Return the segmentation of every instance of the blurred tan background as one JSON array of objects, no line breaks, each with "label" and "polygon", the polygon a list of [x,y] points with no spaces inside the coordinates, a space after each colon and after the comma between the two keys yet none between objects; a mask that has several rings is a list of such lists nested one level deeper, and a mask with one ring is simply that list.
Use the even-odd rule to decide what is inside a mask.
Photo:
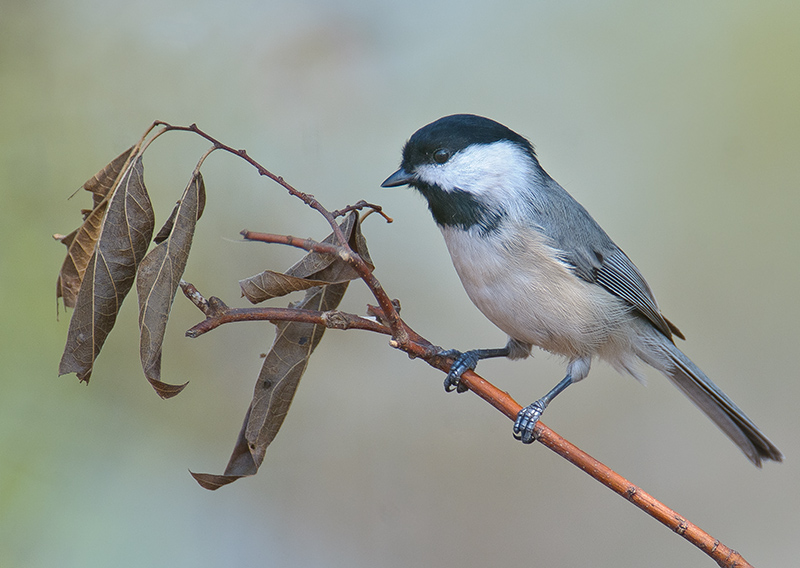
[{"label": "blurred tan background", "polygon": [[[657,7],[636,2],[292,2],[4,1],[0,5],[0,391],[0,565],[5,567],[358,566],[710,566],[705,555],[540,446],[524,447],[512,439],[510,422],[472,395],[444,395],[441,374],[388,348],[386,338],[358,332],[328,332],[301,384],[292,409],[259,474],[211,494],[197,486],[186,470],[220,473],[227,461],[274,329],[266,323],[228,326],[194,341],[182,336],[201,316],[182,296],[177,299],[165,349],[163,379],[191,384],[177,399],[161,401],[145,381],[137,357],[136,300],[129,297],[87,388],[72,376],[56,377],[69,317],[56,318],[55,280],[65,249],[49,237],[75,228],[89,195],[67,196],[136,139],[154,119],[199,126],[251,155],[333,209],[363,198],[383,204],[396,223],[371,218],[364,228],[384,287],[402,301],[406,320],[435,343],[460,349],[499,346],[506,340],[467,300],[422,199],[408,190],[377,187],[398,165],[402,143],[415,129],[445,114],[468,111],[493,117],[532,139],[545,169],[584,204],[645,273],[664,311],[689,337],[682,347],[786,453],[786,463],[756,470],[698,410],[654,371],[646,389],[602,364],[548,409],[544,422],[760,566],[794,566],[800,526],[799,351],[800,227],[800,4],[793,2],[679,2]],[[203,168],[210,197],[185,277],[205,292],[239,305],[237,280],[268,268],[287,268],[299,255],[293,250],[238,242],[241,228],[316,237],[327,234],[326,224],[233,156],[214,154]],[[145,177],[162,223],[207,144],[185,133],[161,137],[145,156]],[[479,370],[525,405],[562,378],[563,363],[539,352],[533,360],[484,362]],[[361,313],[370,297],[355,283],[342,307]]]}]

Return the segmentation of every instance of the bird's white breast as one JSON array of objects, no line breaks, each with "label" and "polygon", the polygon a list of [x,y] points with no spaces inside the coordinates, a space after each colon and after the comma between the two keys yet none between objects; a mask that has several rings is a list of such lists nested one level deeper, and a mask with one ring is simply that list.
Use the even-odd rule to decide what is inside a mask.
[{"label": "bird's white breast", "polygon": [[614,360],[615,352],[628,342],[630,313],[627,305],[598,286],[578,278],[566,264],[558,260],[553,249],[539,233],[527,227],[519,227],[509,223],[500,230],[484,236],[477,232],[451,227],[441,227],[442,232],[456,270],[469,297],[486,317],[512,338],[570,358],[598,355]]}]

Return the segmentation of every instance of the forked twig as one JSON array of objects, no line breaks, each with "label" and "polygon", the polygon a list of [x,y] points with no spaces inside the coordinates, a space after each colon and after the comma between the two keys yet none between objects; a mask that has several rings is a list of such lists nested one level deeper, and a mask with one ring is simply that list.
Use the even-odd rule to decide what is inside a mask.
[{"label": "forked twig", "polygon": [[213,296],[207,300],[203,298],[193,285],[181,280],[181,288],[185,295],[207,316],[205,320],[186,331],[186,336],[192,338],[198,337],[224,324],[248,321],[290,321],[320,325],[330,329],[359,329],[387,335],[391,335],[391,330],[377,321],[337,310],[325,311],[319,311],[295,308],[230,308],[221,300]]},{"label": "forked twig", "polygon": [[[373,320],[338,311],[320,312],[290,308],[230,308],[216,297],[204,298],[191,283],[181,282],[182,291],[206,316],[206,320],[188,330],[187,335],[196,337],[226,323],[241,321],[294,321],[318,324],[335,329],[357,329],[392,335],[391,346],[422,359],[435,368],[448,372],[453,360],[439,355],[439,349],[411,329],[400,317],[397,309],[368,265],[349,245],[335,219],[353,210],[372,209],[390,220],[379,207],[362,201],[338,211],[329,211],[311,195],[301,192],[262,166],[243,150],[237,150],[220,142],[194,125],[187,127],[175,126],[158,121],[165,131],[174,130],[194,132],[212,143],[214,147],[237,155],[256,168],[260,175],[268,177],[322,215],[329,223],[336,237],[334,245],[285,235],[242,231],[244,239],[287,245],[318,253],[335,255],[351,266],[366,285],[379,305],[368,307]],[[721,566],[731,568],[743,568],[751,566],[737,553],[632,483],[563,438],[539,421],[534,430],[538,441],[675,532],[707,554]],[[513,421],[522,408],[509,394],[497,388],[472,370],[462,374],[461,383]]]}]

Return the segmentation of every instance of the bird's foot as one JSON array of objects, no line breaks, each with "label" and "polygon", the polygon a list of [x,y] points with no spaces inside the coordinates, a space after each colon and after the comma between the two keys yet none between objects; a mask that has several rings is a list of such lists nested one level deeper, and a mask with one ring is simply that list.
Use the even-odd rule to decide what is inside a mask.
[{"label": "bird's foot", "polygon": [[481,358],[482,350],[475,350],[463,352],[453,349],[440,351],[439,356],[451,358],[455,359],[444,382],[444,388],[446,392],[451,392],[455,389],[457,393],[462,393],[469,389],[460,384],[461,375],[468,370],[474,370],[478,362]]},{"label": "bird's foot", "polygon": [[536,440],[534,430],[535,426],[548,403],[541,399],[522,409],[518,414],[513,427],[513,434],[515,438],[528,445]]}]

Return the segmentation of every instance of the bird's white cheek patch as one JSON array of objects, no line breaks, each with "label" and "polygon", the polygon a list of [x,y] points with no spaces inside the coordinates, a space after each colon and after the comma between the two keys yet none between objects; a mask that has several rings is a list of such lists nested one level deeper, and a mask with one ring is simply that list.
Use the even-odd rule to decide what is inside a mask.
[{"label": "bird's white cheek patch", "polygon": [[489,144],[472,145],[454,154],[450,160],[444,164],[426,164],[416,167],[416,174],[421,181],[436,186],[445,192],[462,191],[478,197],[490,197],[494,200],[512,199],[519,196],[521,192],[526,191],[530,182],[533,165],[530,157],[514,143],[507,141],[502,141]]}]

